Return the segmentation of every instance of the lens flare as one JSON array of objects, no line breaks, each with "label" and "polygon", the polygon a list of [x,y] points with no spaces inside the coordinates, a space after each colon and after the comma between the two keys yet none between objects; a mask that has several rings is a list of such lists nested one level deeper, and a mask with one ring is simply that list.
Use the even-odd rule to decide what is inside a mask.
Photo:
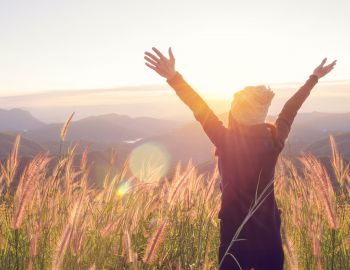
[{"label": "lens flare", "polygon": [[141,180],[149,182],[158,180],[162,177],[168,172],[170,164],[170,155],[166,148],[162,145],[155,142],[143,144],[137,147],[132,151],[129,162],[129,167],[134,176]]},{"label": "lens flare", "polygon": [[130,187],[129,183],[127,182],[123,182],[125,183],[121,183],[118,187],[117,191],[116,192],[116,197],[118,198],[122,197],[126,194]]}]

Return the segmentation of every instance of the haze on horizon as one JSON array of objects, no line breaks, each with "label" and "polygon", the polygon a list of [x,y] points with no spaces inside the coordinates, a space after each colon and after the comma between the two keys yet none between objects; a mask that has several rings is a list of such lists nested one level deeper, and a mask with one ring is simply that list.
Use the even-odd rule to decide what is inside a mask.
[{"label": "haze on horizon", "polygon": [[273,0],[261,1],[187,1],[183,0],[175,1],[162,0],[138,1],[79,0],[75,1],[14,0],[0,2],[0,32],[2,39],[0,54],[0,96],[72,89],[96,89],[138,85],[164,85],[164,81],[145,68],[142,53],[155,45],[165,51],[168,46],[172,46],[176,57],[178,70],[203,94],[213,97],[220,96],[231,97],[233,92],[247,85],[265,83],[303,82],[324,56],[338,60],[338,66],[326,80],[350,80],[350,36],[348,32],[350,3],[345,0],[277,1]]}]

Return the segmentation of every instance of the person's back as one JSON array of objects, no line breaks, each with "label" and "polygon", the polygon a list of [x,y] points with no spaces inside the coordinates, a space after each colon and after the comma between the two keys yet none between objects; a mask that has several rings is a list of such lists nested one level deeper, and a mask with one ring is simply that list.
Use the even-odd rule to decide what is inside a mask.
[{"label": "person's back", "polygon": [[[284,258],[280,230],[281,221],[274,195],[274,171],[278,157],[283,148],[296,114],[318,80],[332,70],[336,61],[325,67],[326,59],[324,59],[307,81],[285,105],[274,124],[266,124],[265,119],[274,94],[270,89],[263,86],[248,87],[235,94],[229,116],[229,125],[227,129],[204,101],[187,83],[175,69],[175,59],[169,47],[169,60],[156,49],[152,48],[157,56],[147,52],[145,57],[146,65],[164,77],[179,97],[192,111],[196,120],[200,122],[205,132],[216,148],[216,152],[221,179],[221,209],[219,214],[220,226],[219,269],[229,269],[282,270]],[[261,202],[255,205],[256,200],[262,198]],[[253,214],[249,211],[255,206]],[[247,219],[248,213],[252,215]]]},{"label": "person's back", "polygon": [[[248,126],[237,123],[227,131],[225,142],[221,149],[217,148],[218,164],[221,176],[222,205],[219,215],[221,222],[220,226],[221,232],[221,246],[219,252],[219,258],[223,258],[229,245],[233,238],[236,231],[244,221],[249,211],[254,203],[264,190],[270,194],[264,200],[252,217],[247,222],[243,227],[239,235],[239,239],[244,239],[234,243],[231,252],[242,265],[245,265],[256,260],[257,255],[266,252],[275,254],[274,260],[282,262],[283,258],[281,247],[280,226],[281,222],[273,191],[274,186],[270,183],[274,178],[274,170],[281,148],[276,142],[275,127],[268,124],[261,124]],[[228,262],[225,264],[232,264],[232,262]]]}]

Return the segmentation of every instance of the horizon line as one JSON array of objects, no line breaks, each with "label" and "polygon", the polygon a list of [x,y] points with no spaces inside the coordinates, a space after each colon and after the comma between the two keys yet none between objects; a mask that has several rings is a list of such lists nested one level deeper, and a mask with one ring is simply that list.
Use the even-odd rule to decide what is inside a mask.
[{"label": "horizon line", "polygon": [[[105,92],[119,92],[126,91],[135,92],[140,91],[144,92],[149,91],[153,91],[158,92],[168,90],[169,86],[165,83],[166,84],[140,84],[120,86],[111,87],[107,87],[97,88],[98,87],[90,88],[86,88],[64,89],[55,89],[41,90],[28,93],[24,92],[19,93],[12,95],[0,95],[1,98],[7,98],[20,97],[42,95],[47,95],[47,94],[51,95],[69,93],[92,92],[100,91]],[[339,79],[337,80],[332,80],[320,81],[319,84],[345,84],[350,83],[350,79]],[[290,86],[294,86],[303,82],[299,81],[292,81],[290,82],[276,82],[268,84],[271,86],[283,86],[285,87]],[[155,89],[148,89],[153,87]]]}]

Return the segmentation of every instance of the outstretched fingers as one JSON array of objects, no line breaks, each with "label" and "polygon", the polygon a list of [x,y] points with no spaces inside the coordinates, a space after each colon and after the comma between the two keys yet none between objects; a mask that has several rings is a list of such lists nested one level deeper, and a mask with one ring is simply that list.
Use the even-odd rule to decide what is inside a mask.
[{"label": "outstretched fingers", "polygon": [[336,64],[336,60],[334,61],[330,64],[324,67],[327,71],[328,72],[329,72],[334,69],[334,68]]},{"label": "outstretched fingers", "polygon": [[166,58],[157,48],[153,47],[152,50],[156,53],[159,58],[163,60],[163,59],[167,59]]},{"label": "outstretched fingers", "polygon": [[160,64],[149,57],[148,56],[144,56],[144,58],[146,61],[154,66],[158,66],[156,65]]},{"label": "outstretched fingers", "polygon": [[326,62],[327,62],[327,58],[324,58],[319,66],[319,67],[323,67]]},{"label": "outstretched fingers", "polygon": [[330,64],[325,67],[332,67],[332,68],[336,65],[337,61],[338,60],[335,60]]},{"label": "outstretched fingers", "polygon": [[146,66],[155,71],[158,73],[160,72],[158,68],[158,67],[152,65],[148,63],[145,63]]},{"label": "outstretched fingers", "polygon": [[160,59],[151,53],[149,52],[145,52],[145,55],[150,58],[155,62],[159,63],[160,61]]},{"label": "outstretched fingers", "polygon": [[170,46],[168,51],[170,60],[170,61],[175,62],[175,58],[173,54],[172,49]]},{"label": "outstretched fingers", "polygon": [[175,59],[173,54],[170,48],[169,49],[169,59],[162,54],[159,50],[153,47],[152,50],[156,53],[154,54],[146,51],[144,57],[146,66],[152,69],[157,72],[157,73],[163,77],[168,79],[173,77],[176,73],[175,68]]}]

